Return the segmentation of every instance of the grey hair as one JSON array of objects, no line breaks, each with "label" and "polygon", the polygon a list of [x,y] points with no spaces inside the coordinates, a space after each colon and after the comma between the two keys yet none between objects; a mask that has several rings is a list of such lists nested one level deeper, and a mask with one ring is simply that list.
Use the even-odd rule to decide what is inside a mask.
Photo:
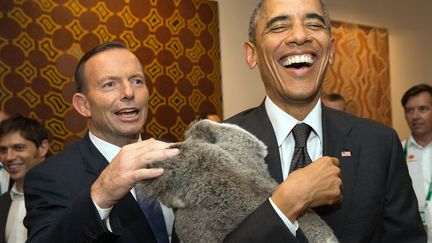
[{"label": "grey hair", "polygon": [[[256,44],[256,30],[257,24],[261,17],[264,0],[259,0],[251,16],[249,24],[248,35],[249,41],[254,44]],[[327,29],[331,37],[331,21],[326,2],[326,0],[320,0],[320,1],[324,14],[325,23],[327,27]]]}]

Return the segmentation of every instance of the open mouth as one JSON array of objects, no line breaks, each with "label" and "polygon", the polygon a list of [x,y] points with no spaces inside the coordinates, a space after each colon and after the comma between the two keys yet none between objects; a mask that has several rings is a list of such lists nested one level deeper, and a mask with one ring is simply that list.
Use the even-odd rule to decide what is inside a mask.
[{"label": "open mouth", "polygon": [[280,60],[280,64],[286,68],[291,68],[298,69],[307,67],[311,67],[315,62],[316,61],[316,57],[314,55],[310,54],[304,54],[302,55],[292,55],[284,58]]},{"label": "open mouth", "polygon": [[137,115],[138,115],[139,111],[138,109],[133,108],[129,108],[127,109],[123,109],[119,111],[118,110],[115,114],[123,118],[128,118],[133,117]]}]

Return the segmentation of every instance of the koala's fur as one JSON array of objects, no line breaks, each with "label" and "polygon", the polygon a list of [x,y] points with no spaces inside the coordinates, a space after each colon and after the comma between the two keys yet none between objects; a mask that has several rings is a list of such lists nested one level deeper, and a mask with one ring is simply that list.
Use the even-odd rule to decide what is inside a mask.
[{"label": "koala's fur", "polygon": [[[185,135],[185,141],[174,145],[182,151],[178,155],[168,160],[152,163],[149,167],[165,168],[165,173],[157,178],[140,182],[137,186],[137,194],[139,198],[154,198],[175,210],[175,230],[180,239],[186,243],[204,242],[202,243],[222,242],[225,236],[233,230],[237,225],[266,200],[270,197],[278,184],[270,175],[264,159],[267,154],[267,147],[253,135],[236,125],[216,123],[208,120],[201,120],[190,127]],[[329,226],[315,213],[311,210],[307,210],[303,216],[298,219],[300,227],[310,242],[338,242]]]}]

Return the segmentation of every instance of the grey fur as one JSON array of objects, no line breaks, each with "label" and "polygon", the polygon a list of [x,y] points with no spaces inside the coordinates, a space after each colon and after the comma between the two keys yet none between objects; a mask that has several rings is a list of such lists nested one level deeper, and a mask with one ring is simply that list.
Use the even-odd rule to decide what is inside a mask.
[{"label": "grey fur", "polygon": [[[203,120],[191,125],[185,135],[185,141],[174,145],[181,150],[180,154],[170,159],[153,163],[149,167],[165,168],[165,173],[156,179],[140,182],[137,186],[137,193],[139,198],[155,198],[167,206],[175,209],[175,225],[176,233],[183,242],[187,243],[204,242],[202,243],[222,242],[225,236],[230,232],[245,218],[260,205],[269,198],[278,185],[270,175],[264,160],[267,153],[267,147],[253,135],[236,125],[216,123],[208,120]],[[308,210],[298,221],[302,230],[310,242],[338,242],[329,226],[312,210]]]}]

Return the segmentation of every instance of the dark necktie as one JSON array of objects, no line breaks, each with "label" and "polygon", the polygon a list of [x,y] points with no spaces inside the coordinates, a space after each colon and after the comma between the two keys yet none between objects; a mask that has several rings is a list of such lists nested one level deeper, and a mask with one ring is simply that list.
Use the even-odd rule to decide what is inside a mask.
[{"label": "dark necktie", "polygon": [[145,215],[148,222],[156,238],[158,243],[169,243],[168,234],[166,228],[165,222],[162,211],[160,203],[158,201],[150,199],[146,199],[144,200],[138,200],[139,206],[140,204],[141,209]]},{"label": "dark necktie", "polygon": [[305,123],[301,123],[296,125],[295,125],[292,131],[295,142],[295,146],[292,160],[290,168],[290,173],[295,170],[306,166],[311,163],[311,160],[308,154],[306,143],[307,145],[307,140],[312,129],[310,126]]}]

